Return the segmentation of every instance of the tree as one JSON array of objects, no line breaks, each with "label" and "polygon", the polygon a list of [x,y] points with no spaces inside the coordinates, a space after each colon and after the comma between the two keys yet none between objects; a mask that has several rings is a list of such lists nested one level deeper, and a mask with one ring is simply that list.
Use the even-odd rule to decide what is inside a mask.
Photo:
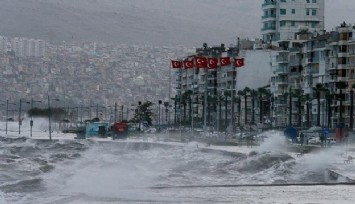
[{"label": "tree", "polygon": [[183,92],[182,99],[182,103],[184,107],[184,122],[186,122],[186,111],[187,101],[189,104],[189,121],[191,121],[192,113],[192,104],[191,95],[194,93],[190,90],[187,90],[184,94]]},{"label": "tree", "polygon": [[247,101],[249,92],[250,94],[251,89],[249,87],[245,87],[243,91],[242,90],[242,94],[244,97],[244,108],[245,108],[244,112],[245,118],[244,117],[245,121],[244,120],[245,124],[245,126],[248,122],[247,118],[248,120],[247,114],[248,116],[247,105]]},{"label": "tree", "polygon": [[237,96],[238,94],[238,97],[236,101],[238,101],[238,124],[240,127],[241,123],[240,124],[241,120],[240,122],[241,116],[241,98],[244,94],[244,92],[242,91],[238,91]]},{"label": "tree", "polygon": [[298,114],[298,127],[301,127],[301,124],[302,120],[301,122],[302,111],[301,106],[302,108],[302,101],[303,93],[301,89],[295,89],[293,93],[293,96],[297,98],[297,102]]},{"label": "tree", "polygon": [[257,93],[259,92],[253,89],[250,91],[250,95],[252,98],[252,118],[251,123],[254,124],[255,124],[255,98],[258,97],[259,94]]},{"label": "tree", "polygon": [[135,114],[133,120],[132,118],[131,122],[140,123],[144,121],[145,121],[149,124],[147,125],[152,125],[152,120],[153,114],[154,116],[151,106],[152,108],[153,103],[151,101],[147,101],[143,103],[142,104],[137,106],[135,110]]},{"label": "tree", "polygon": [[[34,117],[48,117],[49,113],[49,112],[48,108],[44,109],[37,108],[33,108],[28,111],[28,114],[33,116]],[[66,111],[62,108],[51,108],[50,110],[53,120],[58,121],[59,121],[63,118],[66,113]]]},{"label": "tree", "polygon": [[[228,108],[228,97],[231,97],[231,92],[229,91],[225,91],[224,94],[224,98],[225,102],[224,107],[225,105],[225,119],[224,123],[225,121],[224,127],[225,125],[225,130],[227,130],[228,124],[228,110],[227,112]],[[233,114],[231,109],[230,113],[231,111],[231,117],[233,117]]]},{"label": "tree", "polygon": [[165,119],[168,124],[168,121],[170,125],[170,123],[169,118],[170,120],[169,115],[169,109],[168,109],[170,104],[168,103],[170,102],[164,102],[164,104],[163,104],[165,108],[165,116],[166,118]]},{"label": "tree", "polygon": [[321,93],[322,91],[326,91],[327,90],[323,85],[323,84],[318,83],[315,85],[317,86],[312,89],[316,92],[317,106],[317,124],[315,125],[320,126],[320,99]]},{"label": "tree", "polygon": [[306,120],[307,128],[310,128],[311,124],[310,123],[310,112],[309,108],[310,110],[309,104],[311,99],[309,95],[310,94],[305,94],[307,95],[302,95],[301,97],[301,101],[306,104]]},{"label": "tree", "polygon": [[353,84],[350,91],[350,124],[349,124],[351,132],[353,129],[353,112],[354,98],[353,99],[354,95],[354,90],[352,89],[355,89],[355,84]]},{"label": "tree", "polygon": [[[208,96],[207,99],[207,103],[208,107],[207,108],[207,112],[208,124],[211,125],[211,103],[212,105],[216,104],[218,99],[216,98],[218,97],[212,96]],[[213,105],[212,107],[214,107]]]}]

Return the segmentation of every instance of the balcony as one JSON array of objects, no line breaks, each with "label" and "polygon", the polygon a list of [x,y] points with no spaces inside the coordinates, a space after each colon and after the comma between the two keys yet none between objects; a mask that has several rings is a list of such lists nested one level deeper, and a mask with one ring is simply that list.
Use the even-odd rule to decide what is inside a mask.
[{"label": "balcony", "polygon": [[274,26],[270,26],[272,27],[264,27],[260,30],[263,31],[275,31],[276,29],[276,27]]},{"label": "balcony", "polygon": [[269,20],[274,19],[276,18],[276,14],[271,14],[273,15],[266,15],[262,16],[263,21],[264,20],[266,20],[271,19]]},{"label": "balcony", "polygon": [[276,8],[276,1],[270,2],[272,1],[267,1],[269,2],[266,2],[262,4],[262,8],[265,10],[272,8]]},{"label": "balcony", "polygon": [[277,57],[276,61],[278,62],[276,63],[288,63],[288,58],[286,57]]}]

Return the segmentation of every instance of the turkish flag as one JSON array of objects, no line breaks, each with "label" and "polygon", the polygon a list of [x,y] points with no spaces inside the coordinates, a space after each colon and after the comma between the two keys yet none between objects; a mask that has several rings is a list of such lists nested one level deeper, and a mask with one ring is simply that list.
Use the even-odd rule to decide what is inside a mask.
[{"label": "turkish flag", "polygon": [[236,58],[235,61],[235,67],[243,67],[245,65],[244,60],[244,58]]},{"label": "turkish flag", "polygon": [[216,58],[208,58],[208,68],[212,69],[216,69],[218,65],[218,59]]},{"label": "turkish flag", "polygon": [[195,57],[196,67],[199,68],[206,68],[208,64],[207,59],[208,58],[202,57]]},{"label": "turkish flag", "polygon": [[194,67],[194,64],[192,60],[190,61],[184,61],[184,68],[186,69],[190,69]]},{"label": "turkish flag", "polygon": [[227,66],[231,64],[231,62],[230,57],[222,57],[220,60],[221,66]]},{"label": "turkish flag", "polygon": [[179,69],[183,67],[183,65],[181,61],[176,61],[172,60],[171,62],[172,64],[172,68],[178,68]]}]

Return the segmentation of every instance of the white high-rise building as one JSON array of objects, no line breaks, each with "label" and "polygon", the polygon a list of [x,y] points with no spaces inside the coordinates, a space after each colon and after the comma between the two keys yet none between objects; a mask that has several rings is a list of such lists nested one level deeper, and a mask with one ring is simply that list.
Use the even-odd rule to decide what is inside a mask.
[{"label": "white high-rise building", "polygon": [[45,41],[41,40],[31,39],[20,37],[16,37],[12,39],[11,44],[12,49],[16,54],[17,56],[24,57],[41,57],[45,56]]},{"label": "white high-rise building", "polygon": [[263,37],[264,42],[268,42],[269,43],[279,41],[288,40],[292,40],[295,38],[295,34],[301,29],[305,30],[306,28],[311,32],[324,30],[324,12],[325,4],[324,0],[264,0],[262,7],[263,12],[262,21],[263,25],[261,30]]}]

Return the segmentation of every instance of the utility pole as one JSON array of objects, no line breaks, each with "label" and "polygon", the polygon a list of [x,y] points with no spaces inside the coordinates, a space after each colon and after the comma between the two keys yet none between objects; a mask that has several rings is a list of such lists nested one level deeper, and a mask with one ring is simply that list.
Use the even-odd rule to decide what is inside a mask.
[{"label": "utility pole", "polygon": [[114,122],[118,121],[117,120],[117,102],[115,102],[114,113]]},{"label": "utility pole", "polygon": [[51,113],[50,102],[50,98],[48,94],[48,112],[49,126],[49,140],[51,141],[52,140],[51,133]]},{"label": "utility pole", "polygon": [[19,130],[18,128],[19,132],[18,130],[19,136],[21,134],[21,130],[22,120],[21,113],[22,109],[21,111],[22,106],[21,108],[22,104],[22,99],[20,99],[19,108],[19,119],[18,117],[19,121],[19,124],[18,122],[19,126]]}]

